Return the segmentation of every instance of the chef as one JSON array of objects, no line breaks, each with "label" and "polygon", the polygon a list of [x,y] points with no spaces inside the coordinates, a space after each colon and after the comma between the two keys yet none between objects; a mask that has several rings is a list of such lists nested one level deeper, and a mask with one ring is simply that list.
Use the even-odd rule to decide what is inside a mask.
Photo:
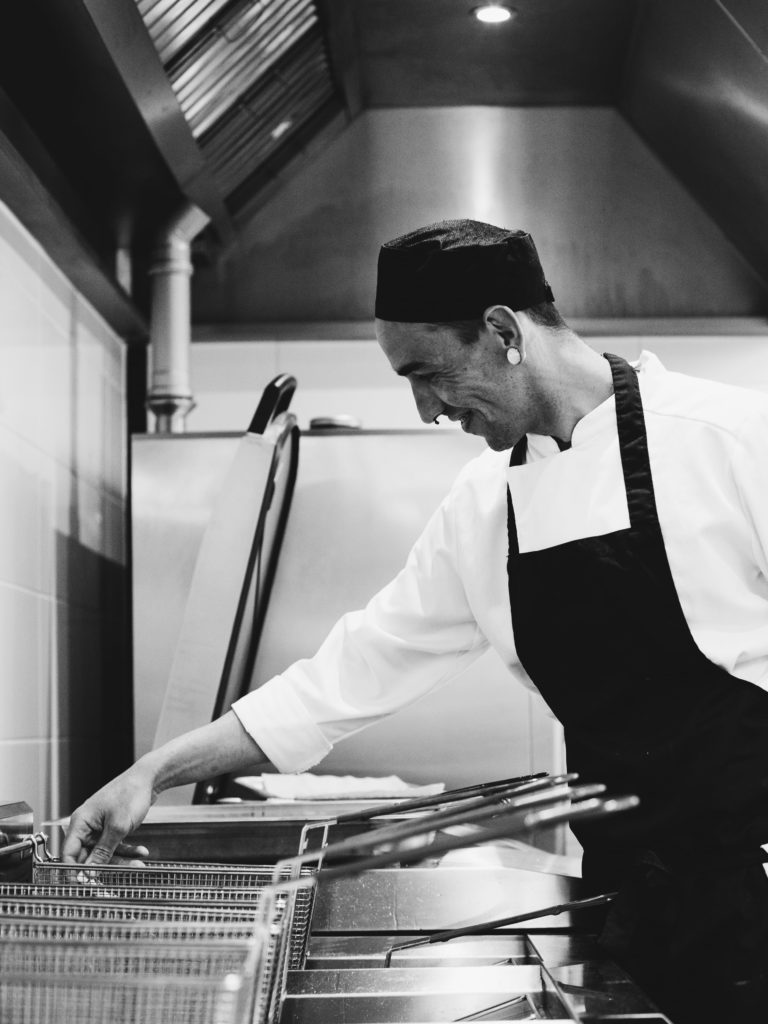
[{"label": "chef", "polygon": [[641,799],[635,812],[579,826],[585,882],[593,891],[620,890],[602,928],[601,941],[676,1022],[768,1019],[768,888],[761,845],[768,840],[768,401],[763,395],[670,373],[648,352],[635,363],[590,349],[561,319],[530,235],[464,219],[431,225],[387,243],[380,251],[376,305],[377,339],[393,370],[408,381],[424,422],[446,417],[485,439],[489,450],[466,467],[416,543],[402,572],[365,607],[340,619],[314,658],[298,662],[241,700],[221,719],[150,753],[88,800],[72,817],[63,855],[73,861],[105,862],[163,789],[268,761],[284,772],[303,771],[318,763],[337,741],[448,682],[491,644],[520,681],[538,691],[564,726],[569,771]]}]

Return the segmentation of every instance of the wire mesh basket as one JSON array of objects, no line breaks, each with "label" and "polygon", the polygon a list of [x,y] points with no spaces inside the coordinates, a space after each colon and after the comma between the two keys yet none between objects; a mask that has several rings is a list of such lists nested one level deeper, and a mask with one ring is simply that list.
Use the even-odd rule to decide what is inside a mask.
[{"label": "wire mesh basket", "polygon": [[[60,904],[51,904],[52,914],[39,913],[44,901],[28,901],[28,908],[21,900],[12,905],[15,913],[3,915],[4,901],[0,901],[0,942],[5,939],[35,939],[39,941],[54,942],[70,939],[95,942],[114,942],[175,941],[189,943],[204,941],[252,941],[257,938],[259,926],[253,918],[240,922],[204,920],[194,922],[156,919],[104,919],[96,917],[74,918],[62,914]],[[105,909],[100,906],[97,911]]]},{"label": "wire mesh basket", "polygon": [[[143,865],[72,865],[41,858],[37,847],[31,883],[0,884],[0,969],[5,977],[22,978],[29,974],[67,977],[71,1000],[104,998],[96,985],[87,986],[85,995],[73,991],[71,978],[99,976],[152,978],[159,972],[175,978],[185,964],[187,979],[199,977],[207,961],[213,970],[232,943],[261,937],[259,967],[246,978],[254,999],[249,1014],[257,1024],[272,1024],[278,1018],[287,969],[304,966],[314,895],[313,870],[307,867],[149,862]],[[101,944],[123,952],[125,960],[90,955]],[[247,973],[231,964],[227,975],[245,981]],[[224,1011],[212,1002],[209,1011],[220,1016]],[[228,997],[220,1005],[234,1007],[236,1002]],[[120,971],[120,963],[131,964],[131,971]],[[139,997],[132,989],[125,1004]],[[184,958],[184,953],[196,946],[199,950]],[[19,949],[14,955],[9,946],[15,942]],[[239,937],[231,932],[240,927]],[[182,998],[178,984],[174,990]]]},{"label": "wire mesh basket", "polygon": [[[130,900],[149,900],[167,903],[224,903],[228,906],[258,904],[262,891],[272,884],[290,880],[293,873],[290,867],[282,866],[276,873],[274,865],[234,865],[196,864],[177,862],[149,862],[141,866],[108,865],[87,867],[44,860],[33,865],[33,884],[71,888],[74,898],[110,899],[114,894]],[[291,969],[301,968],[305,962],[309,928],[314,900],[314,886],[293,889],[292,894],[276,894],[274,912],[281,922],[281,928],[286,934],[288,965]],[[305,877],[311,876],[312,868],[303,868],[301,874]],[[288,918],[287,926],[282,923],[284,917]]]},{"label": "wire mesh basket", "polygon": [[251,939],[242,940],[181,942],[172,940],[140,943],[113,939],[107,942],[74,936],[52,942],[36,937],[22,938],[18,937],[0,940],[0,977],[9,974],[46,974],[150,977],[154,976],[205,978],[215,979],[233,974],[253,983],[262,949]]},{"label": "wire mesh basket", "polygon": [[193,977],[74,975],[34,973],[11,973],[0,975],[0,1018],[4,1024],[250,1024],[252,993],[241,976],[234,973],[215,978]]},{"label": "wire mesh basket", "polygon": [[156,902],[138,899],[114,899],[114,893],[109,894],[110,898],[88,898],[87,894],[69,887],[32,886],[19,883],[0,884],[0,921],[22,918],[40,918],[63,919],[67,921],[163,923],[213,925],[229,922],[251,925],[259,919],[259,910],[248,903],[238,906],[220,904],[198,905],[188,901],[177,904]]}]

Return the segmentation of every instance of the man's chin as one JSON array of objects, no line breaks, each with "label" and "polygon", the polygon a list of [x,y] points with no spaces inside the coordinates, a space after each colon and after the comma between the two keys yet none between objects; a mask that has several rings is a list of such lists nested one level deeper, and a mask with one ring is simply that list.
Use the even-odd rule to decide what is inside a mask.
[{"label": "man's chin", "polygon": [[499,452],[508,450],[514,447],[518,439],[511,440],[508,436],[502,437],[488,429],[488,425],[484,423],[482,419],[472,414],[466,421],[462,422],[462,428],[464,432],[482,438],[491,450]]},{"label": "man's chin", "polygon": [[490,449],[496,452],[508,451],[513,448],[519,439],[512,440],[507,437],[503,438],[496,436],[488,436],[484,434],[483,438]]}]

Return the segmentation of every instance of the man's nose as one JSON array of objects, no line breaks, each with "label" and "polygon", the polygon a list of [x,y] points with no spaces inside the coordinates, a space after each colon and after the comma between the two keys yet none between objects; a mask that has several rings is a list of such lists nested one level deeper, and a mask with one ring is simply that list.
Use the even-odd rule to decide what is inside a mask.
[{"label": "man's nose", "polygon": [[410,382],[414,399],[419,415],[423,422],[430,423],[443,411],[443,404],[425,383],[417,380],[412,379]]}]

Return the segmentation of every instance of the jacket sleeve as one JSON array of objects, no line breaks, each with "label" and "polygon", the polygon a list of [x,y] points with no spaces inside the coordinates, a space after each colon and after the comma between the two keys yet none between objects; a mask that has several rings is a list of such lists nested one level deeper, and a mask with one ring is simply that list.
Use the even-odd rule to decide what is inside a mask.
[{"label": "jacket sleeve", "polygon": [[432,517],[397,577],[372,598],[364,609],[347,614],[338,621],[314,657],[298,661],[232,706],[242,725],[281,772],[306,771],[329,753],[336,741],[412,703],[457,675],[488,646],[471,612],[460,575],[452,499],[450,494]]}]

